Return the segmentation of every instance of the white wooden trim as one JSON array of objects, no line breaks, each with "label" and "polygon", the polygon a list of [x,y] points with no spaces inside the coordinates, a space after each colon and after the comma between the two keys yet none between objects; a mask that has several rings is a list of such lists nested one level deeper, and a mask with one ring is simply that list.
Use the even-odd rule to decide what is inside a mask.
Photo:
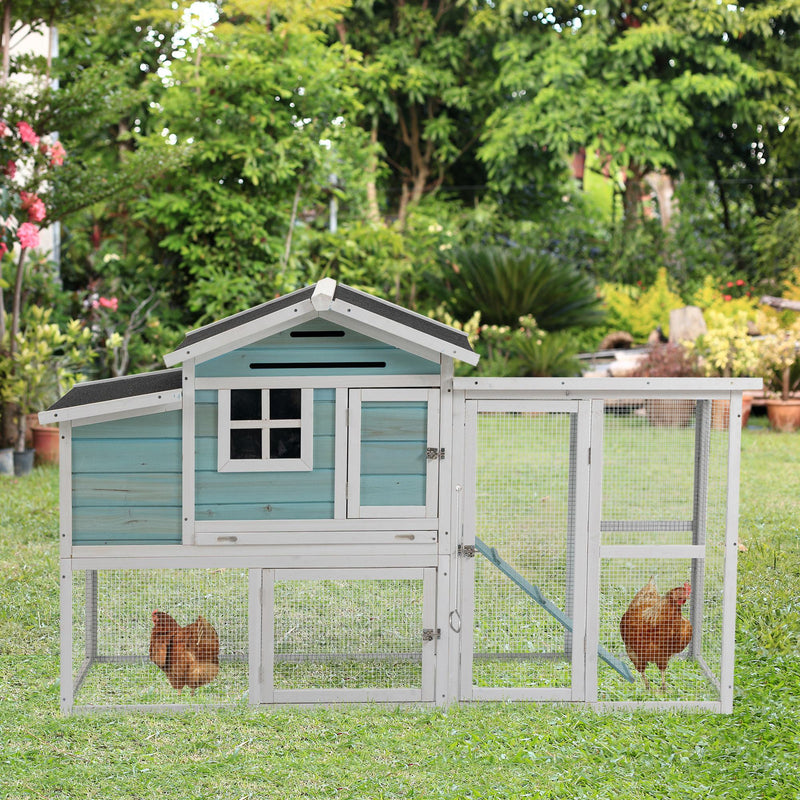
[{"label": "white wooden trim", "polygon": [[[263,382],[258,388],[261,393],[261,402],[262,412],[261,419],[243,420],[231,420],[231,388],[221,388],[217,389],[218,399],[218,415],[217,434],[218,456],[217,468],[219,472],[249,473],[254,472],[292,472],[313,470],[313,417],[314,409],[313,388],[292,387],[301,391],[301,404],[300,419],[272,419],[270,391],[275,387],[264,387]],[[233,429],[260,429],[262,437],[262,459],[233,459],[230,454],[230,434]],[[269,434],[272,428],[288,427],[299,428],[301,438],[300,457],[289,459],[272,458],[270,454],[270,443]]]},{"label": "white wooden trim", "polygon": [[329,309],[333,301],[337,283],[333,278],[322,278],[316,285],[311,298],[311,302],[315,310],[322,312]]},{"label": "white wooden trim", "polygon": [[742,412],[742,396],[734,394],[730,399],[729,418],[732,423],[728,427],[728,456],[726,526],[724,548],[722,630],[722,647],[720,665],[720,704],[723,713],[731,713],[733,709],[734,679],[738,544],[739,534],[738,527],[740,480],[741,425],[737,424]]},{"label": "white wooden trim", "polygon": [[72,598],[72,566],[68,559],[60,559],[60,573],[60,707],[63,714],[70,714],[74,708],[73,679],[72,633],[73,625]]},{"label": "white wooden trim", "polygon": [[183,367],[182,375],[183,387],[182,429],[182,474],[181,478],[182,492],[182,544],[187,545],[195,544],[195,458],[195,416],[196,412],[195,395],[195,361],[187,360]]},{"label": "white wooden trim", "polygon": [[347,519],[347,481],[348,459],[348,389],[340,386],[335,389],[335,420],[334,443],[334,518],[338,520]]},{"label": "white wooden trim", "polygon": [[377,388],[438,387],[440,383],[439,374],[415,375],[354,375],[287,376],[211,378],[197,378],[195,387],[199,390],[242,389],[263,388],[267,385],[271,388],[350,388],[373,387]]},{"label": "white wooden trim", "polygon": [[254,567],[248,573],[248,702],[252,706],[262,703],[262,686],[264,641],[262,632],[263,596],[262,588],[263,570]]},{"label": "white wooden trim", "polygon": [[337,547],[349,544],[367,544],[374,545],[381,544],[426,546],[437,542],[436,531],[387,530],[383,531],[366,530],[356,531],[319,531],[295,532],[288,537],[285,531],[267,533],[263,532],[249,534],[223,533],[217,534],[197,533],[196,544],[221,547],[245,544],[302,546],[315,545],[329,545]]},{"label": "white wooden trim", "polygon": [[446,632],[443,626],[438,624],[437,607],[437,569],[427,569],[423,571],[422,602],[422,621],[423,629],[434,629],[439,628],[441,639],[421,642],[422,660],[421,701],[436,701],[437,705],[443,705],[446,699],[446,693],[440,697],[435,695],[436,683],[437,664],[446,663],[446,645],[442,650],[442,644],[446,639]]},{"label": "white wooden trim", "polygon": [[586,587],[587,606],[585,644],[585,660],[584,675],[585,679],[584,700],[590,703],[596,702],[598,697],[598,654],[600,618],[600,558],[603,470],[604,412],[604,401],[594,399],[590,406],[590,444],[591,460],[589,472],[589,497]]},{"label": "white wooden trim", "polygon": [[380,315],[375,314],[362,308],[337,299],[333,303],[330,311],[326,314],[337,314],[345,325],[352,327],[348,320],[355,320],[371,327],[376,331],[375,338],[392,335],[404,342],[403,349],[408,349],[409,345],[414,344],[434,352],[452,357],[473,365],[477,364],[480,358],[476,353],[446,342],[440,338],[431,336],[412,327]]},{"label": "white wooden trim", "polygon": [[347,501],[347,518],[352,519],[360,519],[361,451],[361,389],[351,389],[348,394],[348,444],[347,448],[348,458],[346,491]]},{"label": "white wooden trim", "polygon": [[382,388],[378,388],[364,387],[360,393],[360,402],[402,402],[407,401],[430,402],[431,395],[436,394],[438,398],[438,392],[433,392],[424,388],[399,388],[389,390]]},{"label": "white wooden trim", "polygon": [[387,567],[383,568],[337,568],[297,569],[275,568],[275,581],[294,580],[314,581],[327,580],[423,580],[430,571],[422,568],[408,568]]},{"label": "white wooden trim", "polygon": [[[113,413],[103,414],[85,418],[72,420],[73,428],[121,420],[153,415],[182,410],[183,405],[182,400],[155,406],[138,409],[121,411]],[[96,409],[96,405],[91,407]]]},{"label": "white wooden trim", "polygon": [[601,559],[621,558],[628,559],[705,559],[706,545],[600,545],[599,554]]},{"label": "white wooden trim", "polygon": [[[474,639],[475,589],[475,558],[461,558],[459,566],[461,573],[461,597],[460,601],[461,613],[459,696],[462,700],[469,701],[473,699],[473,661]],[[461,544],[474,546],[476,529],[477,435],[477,403],[473,401],[464,401],[465,424],[464,469],[461,504],[462,528],[460,534]],[[466,397],[461,391],[460,398]]]},{"label": "white wooden trim", "polygon": [[437,567],[438,555],[434,546],[411,551],[398,551],[392,546],[378,546],[370,545],[352,546],[342,545],[335,547],[335,555],[317,553],[317,548],[303,548],[277,547],[265,552],[264,548],[236,547],[226,552],[216,548],[194,548],[199,549],[212,549],[214,553],[201,556],[190,553],[170,556],[166,554],[155,557],[147,557],[132,555],[79,555],[72,558],[73,569],[134,569],[253,568],[257,567],[291,569],[317,568],[325,569],[360,568],[367,569],[382,568],[389,564],[397,568],[418,568]]},{"label": "white wooden trim", "polygon": [[578,413],[578,400],[540,400],[536,399],[526,400],[515,399],[511,400],[499,400],[479,399],[478,404],[478,413],[521,413],[525,414],[560,413]]},{"label": "white wooden trim", "polygon": [[262,573],[261,594],[261,630],[262,646],[259,656],[261,665],[260,674],[260,697],[262,703],[273,703],[275,694],[274,683],[275,642],[274,633],[275,607],[274,602],[275,580],[275,569],[263,569]]},{"label": "white wooden trim", "polygon": [[576,455],[573,521],[574,526],[573,559],[573,589],[572,608],[573,630],[571,637],[572,650],[571,673],[572,700],[584,701],[586,688],[586,666],[585,649],[588,599],[587,592],[590,511],[592,410],[592,401],[581,401],[577,404],[575,432],[576,437],[575,448]]},{"label": "white wooden trim", "polygon": [[427,506],[365,506],[361,505],[359,508],[359,516],[363,518],[391,518],[400,517],[403,515],[410,517],[419,517],[429,519]]},{"label": "white wooden trim", "polygon": [[72,544],[72,424],[69,420],[59,423],[59,552],[62,559],[70,557]]},{"label": "white wooden trim", "polygon": [[600,712],[615,711],[666,711],[727,713],[719,702],[712,701],[603,701],[589,705],[593,709]]},{"label": "white wooden trim", "polygon": [[230,520],[196,521],[197,534],[215,534],[278,533],[357,531],[418,531],[433,530],[433,521],[423,518],[407,518],[403,516],[390,519],[355,519],[265,520]]},{"label": "white wooden trim", "polygon": [[727,398],[730,391],[760,391],[764,382],[759,378],[533,378],[454,378],[454,389],[466,391],[468,399],[492,398],[505,397],[512,399],[523,396],[528,399],[567,397],[571,399],[612,398],[635,398],[660,397],[698,399]]},{"label": "white wooden trim", "polygon": [[99,421],[99,417],[111,419],[122,418],[161,411],[172,410],[179,407],[182,400],[181,390],[166,391],[68,407],[39,413],[39,421],[43,424],[53,424],[70,420],[74,421],[83,420],[93,423]]},{"label": "white wooden trim", "polygon": [[163,359],[167,366],[173,366],[191,358],[197,363],[202,363],[221,354],[278,333],[285,329],[302,323],[319,315],[308,298],[293,305],[237,326],[191,345],[166,354]]}]

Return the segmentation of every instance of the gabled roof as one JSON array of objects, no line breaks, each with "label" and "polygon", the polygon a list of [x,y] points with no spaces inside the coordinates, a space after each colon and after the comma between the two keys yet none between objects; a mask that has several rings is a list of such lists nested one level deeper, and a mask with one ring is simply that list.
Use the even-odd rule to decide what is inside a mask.
[{"label": "gabled roof", "polygon": [[326,318],[398,347],[412,350],[436,361],[441,354],[475,364],[478,360],[465,333],[389,302],[326,278],[312,285],[187,333],[179,348],[164,357],[166,365],[173,366],[188,359],[207,360],[228,351],[274,334],[316,317]]},{"label": "gabled roof", "polygon": [[92,406],[91,417],[123,409],[147,408],[151,406],[160,407],[180,402],[182,387],[182,369],[168,369],[155,372],[145,373],[108,379],[78,383],[44,412],[39,413],[40,421],[44,423],[52,423],[72,419],[78,419],[87,416],[84,406]]}]

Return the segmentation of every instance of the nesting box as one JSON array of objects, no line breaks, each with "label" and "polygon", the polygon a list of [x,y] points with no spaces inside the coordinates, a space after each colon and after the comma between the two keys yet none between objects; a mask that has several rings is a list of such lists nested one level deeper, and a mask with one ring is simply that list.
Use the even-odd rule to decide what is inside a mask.
[{"label": "nesting box", "polygon": [[[159,372],[77,385],[40,417],[59,424],[61,440],[61,679],[62,709],[378,701],[440,704],[494,698],[618,704],[693,704],[726,712],[732,707],[740,394],[757,382],[740,379],[455,379],[454,361],[478,362],[465,333],[326,278],[311,286],[189,333]],[[663,690],[658,665],[645,665],[648,689],[620,632],[620,617],[651,575],[662,595],[677,586],[691,585],[677,612],[692,626],[688,641],[669,658]],[[646,416],[656,400],[683,410],[674,428]],[[726,403],[724,425],[712,424],[714,406]]]}]

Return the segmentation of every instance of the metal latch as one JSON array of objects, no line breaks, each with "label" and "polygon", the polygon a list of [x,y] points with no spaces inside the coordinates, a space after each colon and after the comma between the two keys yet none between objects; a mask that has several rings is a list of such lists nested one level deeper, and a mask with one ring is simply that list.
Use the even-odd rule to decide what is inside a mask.
[{"label": "metal latch", "polygon": [[422,634],[422,641],[430,641],[439,640],[441,637],[441,630],[438,628],[434,629],[428,628],[430,629],[423,629]]},{"label": "metal latch", "polygon": [[426,448],[426,456],[428,460],[444,460],[445,456],[445,448]]},{"label": "metal latch", "polygon": [[457,549],[458,555],[464,557],[469,558],[473,558],[475,555],[476,549],[475,545],[466,545],[460,544]]}]

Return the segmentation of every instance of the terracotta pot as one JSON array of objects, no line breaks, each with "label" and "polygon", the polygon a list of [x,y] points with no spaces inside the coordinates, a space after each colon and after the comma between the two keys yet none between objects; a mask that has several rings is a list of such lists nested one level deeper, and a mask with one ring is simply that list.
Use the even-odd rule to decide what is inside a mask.
[{"label": "terracotta pot", "polygon": [[[729,421],[730,405],[730,401],[726,400],[712,400],[711,426],[713,430],[727,430]],[[743,395],[742,400],[742,406],[741,425],[743,429],[746,426],[752,409],[753,397],[750,395]]]},{"label": "terracotta pot", "polygon": [[33,447],[33,429],[39,425],[38,417],[38,413],[32,413],[26,415],[25,447],[29,449]]},{"label": "terracotta pot", "polygon": [[766,402],[767,415],[771,426],[774,430],[784,432],[791,432],[800,429],[800,398],[790,398],[786,400],[774,399],[768,399]]},{"label": "terracotta pot", "polygon": [[694,401],[682,399],[652,399],[646,401],[645,407],[647,418],[651,425],[658,427],[686,427],[691,423],[694,407]]},{"label": "terracotta pot", "polygon": [[59,430],[57,427],[37,426],[33,428],[33,446],[35,450],[37,463],[57,464],[59,461]]}]

